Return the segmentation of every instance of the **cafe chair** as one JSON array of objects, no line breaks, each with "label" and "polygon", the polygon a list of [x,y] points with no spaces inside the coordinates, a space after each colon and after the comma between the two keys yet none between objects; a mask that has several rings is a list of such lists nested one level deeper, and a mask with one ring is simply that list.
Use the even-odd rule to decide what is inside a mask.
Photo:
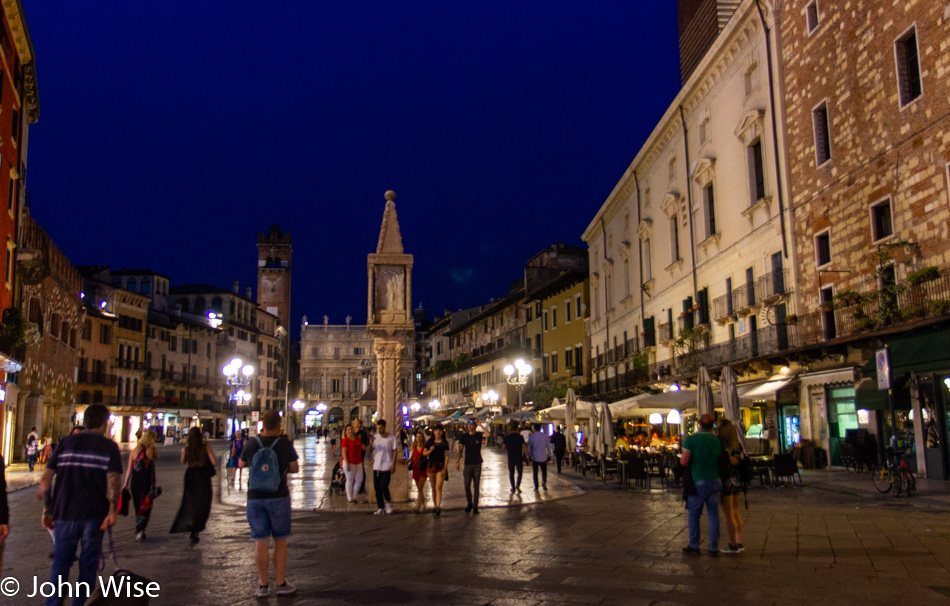
[{"label": "cafe chair", "polygon": [[802,486],[802,482],[797,463],[791,453],[777,454],[773,457],[773,473],[777,483],[783,479],[795,486],[796,484],[795,478],[797,477],[798,481],[798,486]]}]

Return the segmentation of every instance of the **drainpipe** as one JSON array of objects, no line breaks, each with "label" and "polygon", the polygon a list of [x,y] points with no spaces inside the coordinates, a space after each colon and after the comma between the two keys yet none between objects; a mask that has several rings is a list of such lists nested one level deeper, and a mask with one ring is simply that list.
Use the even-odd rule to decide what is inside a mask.
[{"label": "drainpipe", "polygon": [[772,38],[771,31],[766,22],[760,0],[756,0],[756,6],[766,37],[766,46],[771,117],[771,123],[774,149],[773,153],[776,173],[777,193],[782,240],[783,255],[786,260],[789,256],[786,232],[786,226],[781,173],[779,159],[779,153],[776,105],[775,100],[774,79],[772,59]]},{"label": "drainpipe", "polygon": [[[640,317],[640,325],[643,326],[644,319],[644,307],[643,277],[644,275],[643,270],[642,241],[637,233],[638,249],[639,253],[638,257],[639,277],[639,281]],[[641,193],[637,174],[635,170],[633,174],[635,181],[637,203],[636,208],[637,211],[636,216],[638,227],[641,220]]]},{"label": "drainpipe", "polygon": [[[604,316],[605,320],[605,334],[606,338],[605,349],[605,360],[607,357],[607,353],[610,347],[609,320],[608,309],[609,311],[609,305],[607,299],[608,291],[606,287],[607,283],[606,269],[605,268],[604,283],[604,288],[605,312]],[[601,215],[601,221],[602,233],[604,241],[604,255],[605,263],[608,258],[607,255],[607,237],[604,217]]]},{"label": "drainpipe", "polygon": [[693,300],[698,300],[698,292],[695,253],[695,240],[692,215],[693,207],[690,178],[691,178],[689,167],[688,131],[685,119],[684,111],[682,105],[679,105],[679,111],[683,128],[685,157],[685,163],[687,174],[687,181],[686,188],[688,204],[688,211],[687,216],[689,220],[690,247],[691,257],[691,268],[693,287]]}]

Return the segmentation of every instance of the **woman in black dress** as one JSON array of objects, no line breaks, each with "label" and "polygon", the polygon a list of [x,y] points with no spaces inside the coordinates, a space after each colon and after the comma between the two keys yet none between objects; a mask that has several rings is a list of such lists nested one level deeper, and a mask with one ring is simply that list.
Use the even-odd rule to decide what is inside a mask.
[{"label": "woman in black dress", "polygon": [[434,513],[437,517],[441,515],[441,506],[443,490],[443,486],[446,476],[449,459],[449,446],[444,434],[444,429],[440,426],[435,426],[434,435],[426,444],[426,448],[423,453],[428,459],[427,474],[431,482],[434,505]]},{"label": "woman in black dress", "polygon": [[184,481],[184,492],[181,505],[170,532],[175,533],[189,532],[191,544],[199,542],[199,533],[204,530],[210,514],[213,492],[211,479],[215,474],[215,457],[210,445],[205,442],[200,428],[192,427],[188,433],[186,446],[182,449],[181,458],[182,464],[187,465]]}]

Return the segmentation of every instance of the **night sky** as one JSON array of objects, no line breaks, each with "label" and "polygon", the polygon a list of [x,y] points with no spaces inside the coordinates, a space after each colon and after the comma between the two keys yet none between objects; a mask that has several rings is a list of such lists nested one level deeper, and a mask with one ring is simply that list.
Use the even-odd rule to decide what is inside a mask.
[{"label": "night sky", "polygon": [[173,278],[173,284],[256,285],[256,236],[275,222],[294,235],[293,303],[294,334],[303,313],[313,322],[342,323],[348,313],[356,324],[366,322],[366,254],[375,251],[387,189],[395,190],[404,246],[415,257],[413,307],[421,303],[432,312],[474,306],[505,294],[532,254],[558,240],[582,246],[580,236],[679,89],[675,2],[646,0],[577,1],[381,2],[302,0],[283,2],[171,2],[115,0],[87,1],[24,2],[36,54],[41,116],[29,132],[29,190],[33,214],[74,263],[150,268]]}]

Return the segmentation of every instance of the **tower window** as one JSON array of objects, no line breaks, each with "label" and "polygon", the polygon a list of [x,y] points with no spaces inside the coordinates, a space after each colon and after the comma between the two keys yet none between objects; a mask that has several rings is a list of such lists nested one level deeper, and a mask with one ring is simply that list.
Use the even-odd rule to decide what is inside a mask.
[{"label": "tower window", "polygon": [[912,27],[909,31],[896,41],[897,72],[901,106],[908,104],[922,95],[922,85],[916,32],[916,28]]}]

